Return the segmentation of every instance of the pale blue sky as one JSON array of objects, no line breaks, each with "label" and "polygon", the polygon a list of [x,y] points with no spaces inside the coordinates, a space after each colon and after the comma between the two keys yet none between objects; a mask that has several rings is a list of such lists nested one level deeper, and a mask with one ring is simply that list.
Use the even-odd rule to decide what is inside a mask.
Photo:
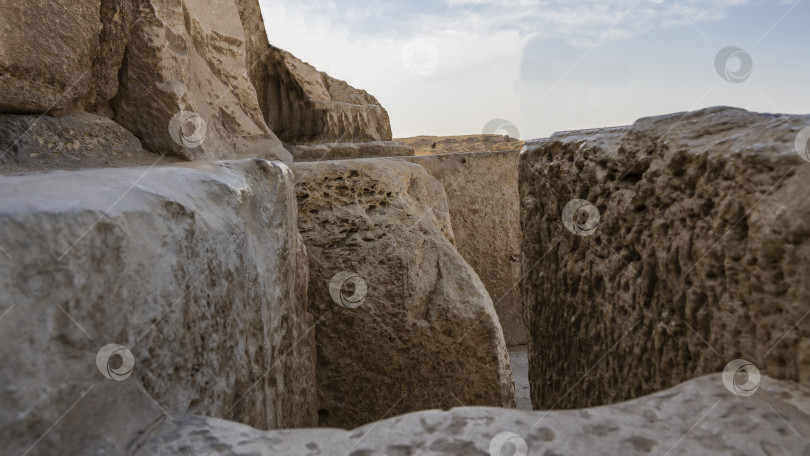
[{"label": "pale blue sky", "polygon": [[[332,75],[375,95],[390,113],[394,136],[476,134],[493,118],[507,119],[516,126],[522,139],[545,137],[556,131],[628,124],[641,117],[726,104],[762,112],[810,113],[810,0],[520,0],[441,0],[437,1],[327,0],[260,0],[271,42]],[[742,82],[728,82],[717,71],[715,61],[719,52],[730,45],[741,49],[754,62],[749,77]],[[733,56],[726,66],[731,73],[738,71],[742,61]]]}]

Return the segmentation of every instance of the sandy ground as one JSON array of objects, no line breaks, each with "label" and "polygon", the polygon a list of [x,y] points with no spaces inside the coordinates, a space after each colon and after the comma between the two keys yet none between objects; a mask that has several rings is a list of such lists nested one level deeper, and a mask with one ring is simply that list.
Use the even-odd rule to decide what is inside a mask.
[{"label": "sandy ground", "polygon": [[509,347],[508,350],[515,383],[516,396],[517,400],[517,408],[523,410],[532,410],[529,387],[528,372],[527,346],[519,346]]}]

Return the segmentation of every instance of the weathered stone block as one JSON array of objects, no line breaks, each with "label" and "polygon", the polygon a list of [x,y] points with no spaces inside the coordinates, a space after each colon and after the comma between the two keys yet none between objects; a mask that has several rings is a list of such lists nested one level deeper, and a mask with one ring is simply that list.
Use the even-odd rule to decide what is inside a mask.
[{"label": "weathered stone block", "polygon": [[109,101],[116,93],[118,86],[118,73],[128,41],[132,15],[132,3],[127,0],[9,0],[0,5],[0,93],[0,113],[25,114],[37,114],[85,109],[92,110]]},{"label": "weathered stone block", "polygon": [[503,328],[505,340],[508,346],[523,345],[529,341],[523,315],[519,291],[521,238],[520,231],[520,210],[518,192],[518,152],[450,154],[407,158],[412,162],[422,166],[443,185],[446,193],[457,249],[478,274],[490,295]]},{"label": "weathered stone block", "polygon": [[99,168],[133,166],[150,166],[154,164],[164,164],[179,160],[175,157],[165,157],[143,150],[139,140],[130,132],[110,119],[83,112],[77,112],[59,116],[34,116],[0,115],[0,174],[5,174],[52,170],[73,170],[85,168]]},{"label": "weathered stone block", "polygon": [[[307,309],[305,252],[298,230],[292,174],[283,164],[258,160],[145,168],[128,168],[12,176],[0,179],[0,296],[0,439],[7,454],[57,454],[125,454],[131,433],[150,425],[158,416],[193,413],[229,419],[265,429],[316,425],[314,323]],[[97,359],[101,347],[117,343],[130,352],[133,365],[124,363],[126,351]]]},{"label": "weathered stone block", "polygon": [[269,52],[262,55],[261,64],[264,69],[264,75],[254,76],[253,81],[260,96],[259,100],[267,124],[284,141],[293,144],[340,142],[391,141],[392,135],[388,113],[373,96],[363,90],[355,89],[344,82],[331,77],[285,51],[268,45]]},{"label": "weathered stone block", "polygon": [[[740,358],[753,362],[765,376],[805,382],[810,375],[807,364],[801,362],[804,343],[810,333],[810,231],[810,199],[806,198],[810,164],[800,158],[795,146],[800,131],[810,125],[810,116],[767,115],[727,108],[714,108],[696,112],[643,119],[628,127],[561,133],[545,140],[530,141],[520,159],[520,191],[523,235],[522,292],[530,337],[530,374],[534,408],[575,408],[617,402],[660,390],[697,376],[722,370],[728,362]],[[572,199],[588,202],[565,210]]]},{"label": "weathered stone block", "polygon": [[145,148],[154,152],[172,154],[188,160],[204,160],[258,157],[291,161],[292,157],[264,121],[255,89],[250,79],[247,64],[245,31],[235,0],[138,0],[132,31],[132,37],[121,72],[121,87],[113,102],[116,120],[141,139]]},{"label": "weathered stone block", "polygon": [[396,414],[425,409],[453,407],[460,404],[515,407],[514,384],[500,324],[488,294],[477,275],[456,250],[443,186],[419,166],[396,159],[368,159],[293,164],[299,209],[299,227],[307,247],[310,269],[310,304],[315,317],[321,320],[316,329],[318,348],[318,405],[321,425],[350,428]]},{"label": "weathered stone block", "polygon": [[447,136],[420,136],[408,138],[394,139],[413,148],[417,156],[458,153],[487,152],[503,151],[510,152],[518,152],[524,147],[524,142],[519,139],[512,138],[502,135],[487,134],[483,135]]}]

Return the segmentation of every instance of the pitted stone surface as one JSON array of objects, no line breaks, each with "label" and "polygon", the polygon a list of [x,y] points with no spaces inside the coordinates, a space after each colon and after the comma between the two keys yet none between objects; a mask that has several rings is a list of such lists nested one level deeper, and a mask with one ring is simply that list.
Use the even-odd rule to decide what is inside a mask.
[{"label": "pitted stone surface", "polygon": [[[810,309],[810,203],[807,197],[810,163],[802,160],[794,147],[798,133],[810,124],[810,116],[768,115],[727,108],[714,108],[696,112],[643,119],[628,127],[559,133],[546,140],[530,141],[520,158],[520,191],[523,235],[522,292],[530,337],[529,355],[533,405],[537,409],[586,407],[625,400],[660,390],[694,377],[720,370],[733,359],[744,358],[772,377],[810,383],[810,319],[804,317]],[[587,200],[601,212],[599,223],[591,236],[578,236],[565,228],[562,218],[564,207],[574,199]],[[574,222],[586,224],[584,212]]]},{"label": "pitted stone surface", "polygon": [[[511,370],[501,328],[491,300],[476,273],[455,249],[446,195],[441,185],[420,166],[395,159],[367,159],[292,164],[299,207],[299,227],[307,247],[310,269],[310,306],[318,324],[316,330],[318,349],[318,404],[321,426],[351,428],[391,415],[432,408],[446,408],[463,405],[515,406],[515,395]],[[341,288],[347,273],[360,279]],[[365,284],[360,300],[353,296]]]}]

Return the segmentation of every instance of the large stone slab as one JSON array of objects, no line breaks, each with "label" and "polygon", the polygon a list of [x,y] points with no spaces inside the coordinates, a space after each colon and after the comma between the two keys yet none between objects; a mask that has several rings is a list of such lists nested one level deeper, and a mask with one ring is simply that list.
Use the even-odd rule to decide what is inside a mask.
[{"label": "large stone slab", "polygon": [[262,57],[263,75],[253,80],[258,92],[263,97],[259,99],[266,122],[283,141],[293,144],[344,142],[390,141],[392,136],[388,113],[374,97],[363,90],[355,89],[345,82],[331,77],[283,50],[268,45],[269,52]]},{"label": "large stone slab", "polygon": [[130,44],[121,73],[121,87],[113,102],[116,120],[141,139],[145,148],[155,152],[173,154],[188,160],[259,157],[291,161],[292,157],[265,123],[254,87],[250,79],[247,66],[245,31],[235,0],[138,0]]},{"label": "large stone slab", "polygon": [[520,229],[520,210],[518,192],[518,151],[482,153],[451,154],[417,157],[406,159],[422,166],[443,185],[446,193],[457,249],[478,274],[491,297],[503,329],[507,346],[525,345],[528,341],[528,335],[524,321],[519,291],[521,238]]},{"label": "large stone slab", "polygon": [[479,278],[455,248],[446,197],[441,185],[420,166],[394,159],[371,159],[292,164],[299,207],[299,226],[308,250],[310,270],[310,305],[315,317],[322,320],[317,326],[318,360],[317,364],[319,425],[350,428],[392,415],[430,408],[446,408],[463,405],[515,406],[515,397],[511,371],[501,328],[491,300]]},{"label": "large stone slab", "polygon": [[143,149],[139,140],[130,132],[110,119],[84,112],[78,112],[59,116],[40,116],[0,115],[0,174],[21,173],[35,171],[136,166],[147,166],[179,161],[175,156],[162,157]]},{"label": "large stone slab", "polygon": [[455,408],[448,411],[430,410],[388,419],[353,430],[319,429],[262,432],[239,424],[189,415],[175,423],[163,421],[140,440],[137,456],[166,456],[184,453],[214,455],[249,454],[300,456],[315,454],[326,455],[453,455],[495,456],[518,455],[725,455],[729,456],[762,454],[801,455],[809,451],[810,419],[810,396],[807,389],[790,382],[783,382],[764,377],[758,396],[745,398],[735,396],[725,389],[720,375],[715,374],[690,381],[667,391],[613,406],[567,411],[536,412],[480,407]]},{"label": "large stone slab", "polygon": [[805,318],[810,310],[810,199],[806,198],[810,164],[800,158],[795,146],[802,130],[810,125],[810,116],[767,115],[727,108],[714,108],[701,111],[639,120],[633,126],[557,134],[548,139],[529,142],[520,159],[520,190],[523,238],[522,292],[530,336],[530,374],[534,408],[570,408],[604,404],[637,397],[719,369],[738,357],[751,362],[765,375],[810,384],[810,319]]},{"label": "large stone slab", "polygon": [[[145,168],[131,168],[39,174],[0,178],[0,296],[0,436],[4,454],[124,454],[132,434],[162,416],[193,413],[229,419],[265,429],[316,425],[313,321],[307,310],[305,250],[298,232],[292,174],[283,164],[258,160]],[[103,351],[108,344],[120,344],[119,348]]]},{"label": "large stone slab", "polygon": [[448,136],[422,136],[394,139],[415,149],[416,156],[458,153],[487,152],[501,151],[518,152],[524,147],[524,141],[503,135],[487,134],[480,135]]},{"label": "large stone slab", "polygon": [[405,157],[414,155],[413,149],[398,142],[386,141],[372,141],[374,142],[354,143],[330,143],[292,146],[291,147],[295,162],[303,162],[350,159],[365,158],[376,158],[400,156]]},{"label": "large stone slab", "polygon": [[128,41],[132,15],[132,3],[127,0],[9,0],[0,5],[0,105],[0,113],[29,114],[55,113],[83,109],[92,110],[99,109],[116,94],[118,87],[118,73]]}]

